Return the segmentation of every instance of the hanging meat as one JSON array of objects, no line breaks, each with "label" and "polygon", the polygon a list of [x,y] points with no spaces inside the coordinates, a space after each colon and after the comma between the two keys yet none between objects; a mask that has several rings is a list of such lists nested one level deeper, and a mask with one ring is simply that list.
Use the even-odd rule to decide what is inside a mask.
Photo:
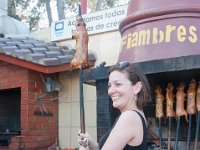
[{"label": "hanging meat", "polygon": [[185,117],[187,121],[187,113],[185,109],[184,108],[184,103],[186,95],[186,93],[184,91],[185,85],[182,83],[181,82],[178,88],[177,87],[176,100],[176,116],[180,117],[181,116],[185,116]]},{"label": "hanging meat", "polygon": [[74,57],[71,62],[70,67],[71,65],[71,69],[82,68],[87,68],[89,66],[88,61],[88,43],[89,39],[88,34],[86,29],[86,25],[82,17],[81,16],[77,16],[76,19],[76,31],[74,35],[72,36],[76,41],[75,53]]},{"label": "hanging meat", "polygon": [[159,118],[164,117],[163,108],[164,96],[163,96],[161,87],[159,85],[157,86],[156,87],[155,93],[156,97],[156,117]]},{"label": "hanging meat", "polygon": [[197,123],[196,128],[195,139],[194,150],[197,150],[198,148],[198,141],[199,137],[198,139],[199,134],[199,130],[200,118],[200,81],[199,79],[198,86],[196,94],[196,105],[198,113],[197,118]]},{"label": "hanging meat", "polygon": [[197,111],[200,111],[200,82],[199,80],[198,85],[196,96],[196,103]]},{"label": "hanging meat", "polygon": [[189,85],[189,88],[187,92],[187,113],[190,114],[195,114],[196,112],[195,100],[196,96],[196,83],[195,79],[192,79]]},{"label": "hanging meat", "polygon": [[167,101],[166,108],[167,106],[166,110],[166,113],[167,117],[174,117],[175,115],[175,113],[173,109],[174,97],[173,91],[174,89],[174,85],[173,87],[172,83],[168,83],[168,85],[166,89],[166,103]]}]

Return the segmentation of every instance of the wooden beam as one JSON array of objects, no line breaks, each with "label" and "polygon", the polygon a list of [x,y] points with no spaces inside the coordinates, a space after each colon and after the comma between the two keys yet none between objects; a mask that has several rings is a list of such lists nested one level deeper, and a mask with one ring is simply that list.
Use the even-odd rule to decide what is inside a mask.
[{"label": "wooden beam", "polygon": [[[30,69],[36,71],[48,74],[53,73],[67,71],[71,70],[70,69],[70,63],[61,65],[53,66],[44,66],[37,64],[35,64],[35,63],[24,60],[23,60],[9,56],[2,54],[0,54],[0,60],[4,61],[11,64],[19,66]],[[91,67],[92,66],[94,65],[94,61],[90,61],[89,63]]]}]

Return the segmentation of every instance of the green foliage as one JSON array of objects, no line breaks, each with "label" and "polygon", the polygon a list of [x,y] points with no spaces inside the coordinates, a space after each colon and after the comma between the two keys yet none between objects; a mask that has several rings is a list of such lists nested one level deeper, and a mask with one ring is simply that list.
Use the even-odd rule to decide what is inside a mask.
[{"label": "green foliage", "polygon": [[[27,24],[30,30],[31,31],[35,30],[37,26],[38,22],[41,18],[40,17],[45,11],[49,11],[44,7],[46,6],[44,5],[53,0],[8,0],[8,15],[14,18]],[[66,17],[73,16],[77,15],[78,9],[78,2],[79,4],[80,0],[63,0],[64,4],[64,16]],[[104,9],[114,7],[118,5],[119,5],[119,1],[122,2],[122,1],[126,2],[129,0],[98,0],[102,3],[100,3],[101,9]],[[97,0],[87,0],[88,4],[89,5],[87,5],[91,13],[92,12],[96,11],[96,8]],[[52,12],[47,12],[50,13]]]},{"label": "green foliage", "polygon": [[[81,1],[79,0],[64,0],[65,14],[68,14],[70,12],[72,13],[73,12],[75,16],[77,14],[78,4]],[[100,0],[102,1],[101,4],[102,5],[101,8],[103,9],[110,8],[115,6],[119,0]],[[96,4],[97,0],[87,0],[87,4],[89,5],[87,5],[90,11],[93,12],[96,10]]]},{"label": "green foliage", "polygon": [[77,13],[78,6],[79,0],[69,0],[71,1],[67,0],[64,0],[64,7],[65,9],[64,10],[66,15],[69,16],[69,13],[73,15],[76,15]]},{"label": "green foliage", "polygon": [[109,8],[114,7],[116,2],[118,2],[118,0],[106,0],[107,5]]},{"label": "green foliage", "polygon": [[40,1],[37,2],[33,0],[9,0],[8,3],[8,16],[10,16],[16,19],[25,23],[29,27],[30,31],[32,31],[36,29],[36,26],[40,18],[41,11],[40,10],[43,5]]}]

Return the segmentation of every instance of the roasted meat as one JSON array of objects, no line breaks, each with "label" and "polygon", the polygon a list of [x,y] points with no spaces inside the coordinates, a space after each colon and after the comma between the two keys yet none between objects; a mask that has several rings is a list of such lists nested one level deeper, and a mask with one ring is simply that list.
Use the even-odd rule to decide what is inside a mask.
[{"label": "roasted meat", "polygon": [[176,116],[185,116],[185,117],[187,121],[187,113],[185,109],[184,108],[184,103],[186,95],[186,93],[184,91],[185,86],[182,82],[178,87],[177,89],[176,98]]},{"label": "roasted meat", "polygon": [[164,96],[163,96],[161,87],[159,85],[157,86],[156,87],[155,93],[156,97],[156,117],[159,118],[164,117],[163,108]]},{"label": "roasted meat", "polygon": [[190,114],[195,114],[196,112],[195,100],[196,98],[196,83],[195,79],[192,79],[189,85],[189,87],[187,93],[187,113]]},{"label": "roasted meat", "polygon": [[88,61],[88,43],[89,39],[88,34],[86,29],[86,25],[82,17],[81,16],[77,16],[76,19],[76,31],[74,35],[72,36],[76,41],[76,47],[75,52],[76,50],[74,57],[71,62],[71,69],[82,68],[80,67],[84,68],[87,68],[89,66]]},{"label": "roasted meat", "polygon": [[173,109],[174,101],[174,93],[173,95],[174,85],[173,87],[172,83],[168,83],[168,85],[166,89],[166,103],[167,101],[166,108],[167,106],[166,111],[166,116],[169,117],[174,117],[175,115],[175,113]]}]

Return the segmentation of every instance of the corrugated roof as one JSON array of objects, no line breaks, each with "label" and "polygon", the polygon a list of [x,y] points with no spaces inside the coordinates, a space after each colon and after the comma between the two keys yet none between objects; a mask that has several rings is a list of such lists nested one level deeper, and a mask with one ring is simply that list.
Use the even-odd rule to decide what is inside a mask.
[{"label": "corrugated roof", "polygon": [[[7,38],[0,38],[0,54],[24,61],[24,63],[31,63],[42,66],[48,67],[57,66],[61,66],[67,64],[69,65],[74,56],[75,52],[75,48],[74,50],[71,46],[59,46],[55,43],[47,43],[43,41],[28,37],[24,38],[18,37],[11,37]],[[89,61],[93,61],[93,63],[96,59],[94,54],[88,54],[88,57]],[[4,57],[1,57],[0,55],[0,59]]]}]

